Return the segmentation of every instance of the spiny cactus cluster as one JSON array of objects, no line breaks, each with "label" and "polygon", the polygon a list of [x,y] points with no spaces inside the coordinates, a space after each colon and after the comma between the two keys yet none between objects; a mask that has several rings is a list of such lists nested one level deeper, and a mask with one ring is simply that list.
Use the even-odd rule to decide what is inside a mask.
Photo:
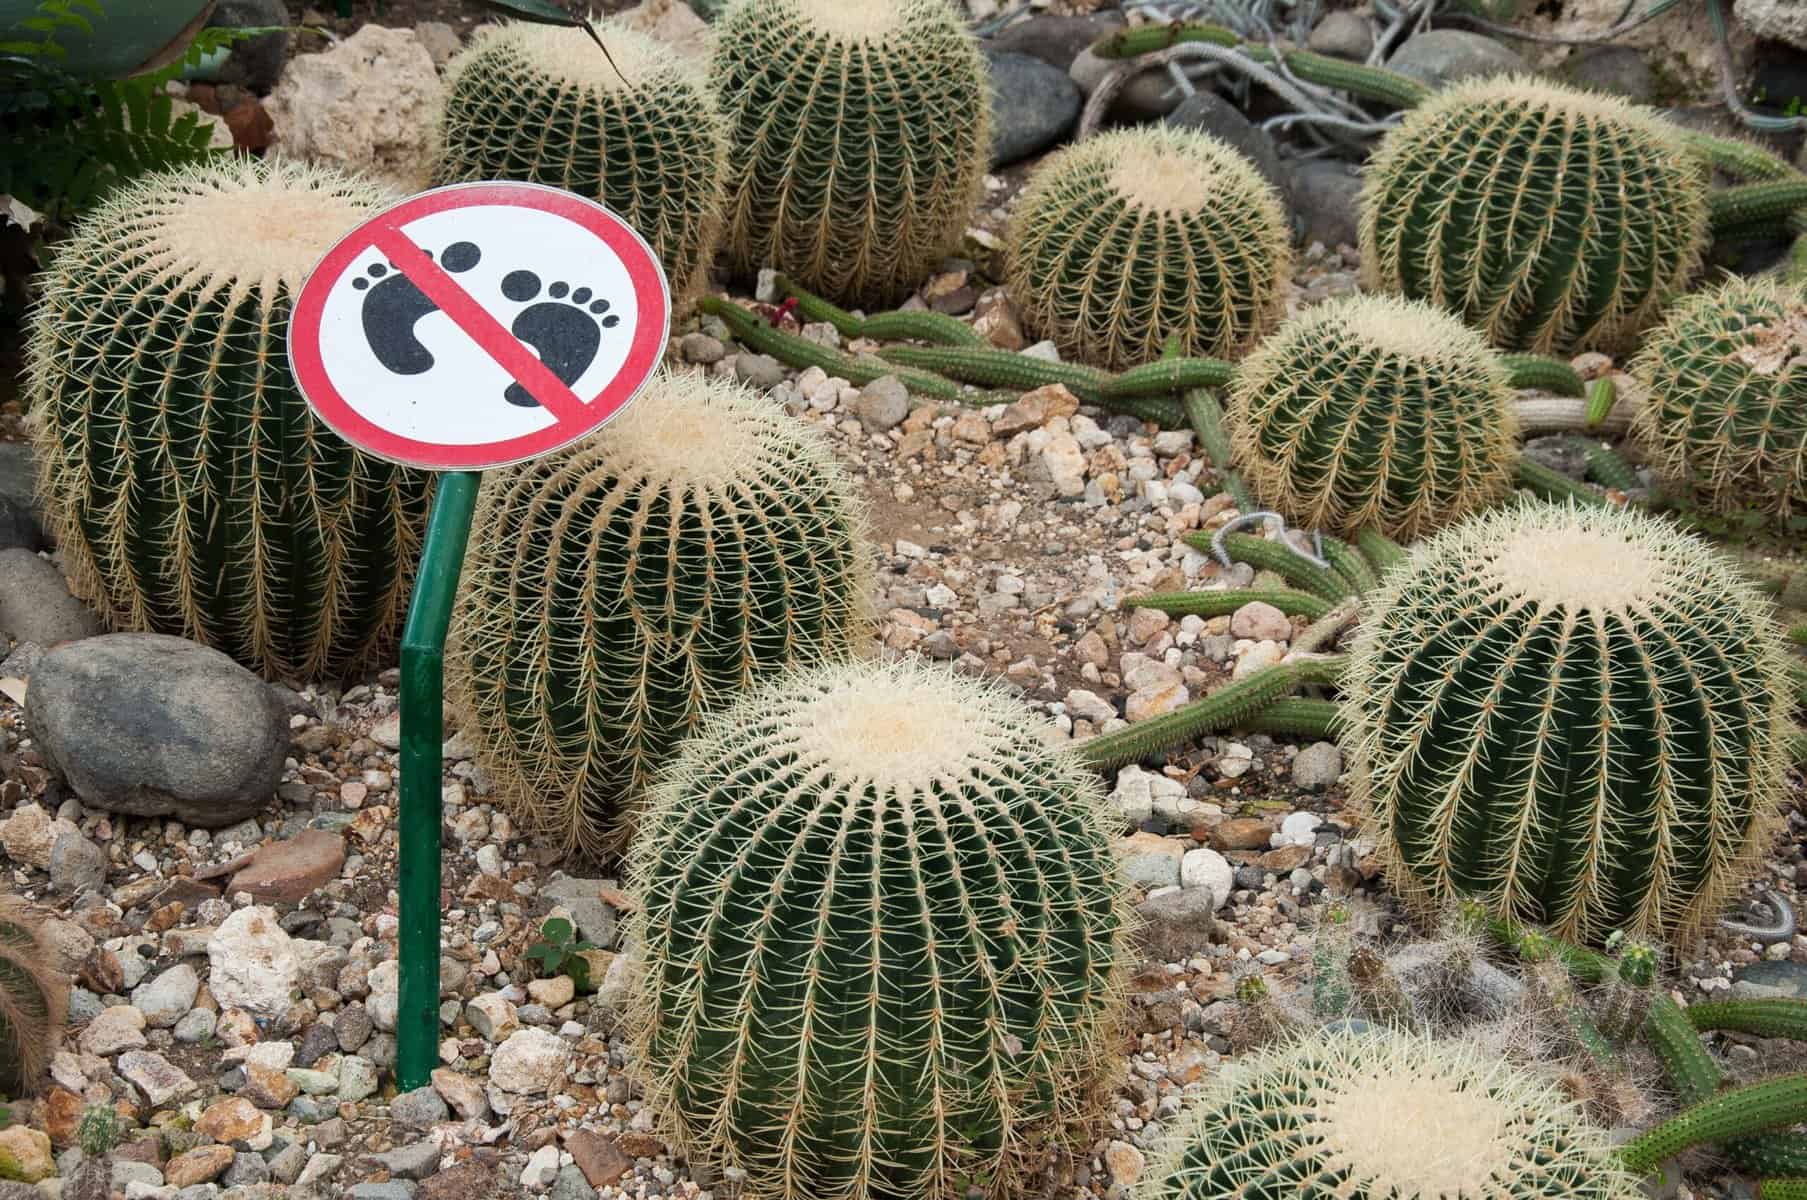
[{"label": "spiny cactus cluster", "polygon": [[1097,776],[1055,744],[1023,708],[981,684],[919,661],[826,666],[780,678],[714,715],[681,750],[658,786],[629,868],[644,910],[629,930],[645,958],[636,996],[638,1061],[674,1148],[744,1171],[748,1196],[789,1200],[830,1196],[902,1200],[962,1196],[970,1182],[988,1196],[1006,1195],[1026,1137],[1080,1105],[1108,1068],[1127,915]]},{"label": "spiny cactus cluster", "polygon": [[1733,278],[1709,291],[1682,300],[1653,334],[1629,368],[1649,392],[1633,420],[1633,437],[1670,486],[1687,490],[1714,511],[1735,512],[1754,507],[1783,519],[1807,509],[1807,294],[1774,281]]},{"label": "spiny cactus cluster", "polygon": [[599,25],[609,58],[582,29],[513,22],[479,29],[471,45],[447,66],[447,97],[434,168],[435,184],[497,179],[531,182],[562,188],[599,201],[623,218],[652,245],[680,302],[700,288],[718,244],[725,182],[726,128],[702,71],[650,36],[609,21]]},{"label": "spiny cactus cluster", "polygon": [[657,375],[633,407],[586,442],[487,476],[480,497],[449,649],[454,694],[459,695],[478,754],[519,816],[565,843],[595,853],[619,849],[630,831],[624,820],[652,772],[707,709],[770,669],[843,649],[862,627],[868,563],[850,483],[807,429],[740,385],[691,372]]},{"label": "spiny cactus cluster", "polygon": [[1614,349],[1634,336],[1689,279],[1704,252],[1708,219],[1708,179],[1656,116],[1617,98],[1523,78],[1496,78],[1451,86],[1412,111],[1384,138],[1365,170],[1360,237],[1366,286],[1430,300],[1462,317],[1499,346],[1545,353],[1587,348]]},{"label": "spiny cactus cluster", "polygon": [[1430,304],[1384,297],[1356,297],[1313,307],[1281,328],[1242,363],[1232,387],[1229,420],[1234,450],[1259,501],[1304,526],[1347,535],[1368,527],[1408,539],[1492,504],[1510,488],[1517,455],[1515,399],[1505,366],[1478,334]]},{"label": "spiny cactus cluster", "polygon": [[727,256],[740,271],[770,266],[835,299],[870,307],[883,306],[910,292],[958,242],[979,196],[990,147],[989,73],[976,41],[949,0],[739,0],[717,22],[713,74],[730,127]]},{"label": "spiny cactus cluster", "polygon": [[370,663],[388,648],[405,607],[430,493],[430,477],[365,456],[315,420],[289,372],[285,341],[293,298],[323,252],[390,197],[345,175],[284,161],[238,159],[146,175],[95,208],[57,252],[42,277],[43,298],[30,324],[26,378],[42,500],[76,594],[95,605],[113,627],[188,636],[276,677],[335,678]]},{"label": "spiny cactus cluster", "polygon": [[1754,588],[1700,542],[1653,518],[1626,511],[1535,505],[1499,510],[1470,519],[1421,543],[1375,594],[1347,674],[1344,716],[1351,731],[1356,789],[1396,886],[1418,898],[1476,897],[1495,912],[1595,944],[1612,932],[1685,939],[1713,920],[1766,844],[1784,768],[1785,666],[1779,633]]},{"label": "spiny cactus cluster", "polygon": [[1608,1142],[1553,1087],[1523,1070],[1459,1042],[1439,1042],[1399,1032],[1321,1034],[1244,1060],[1220,1076],[1207,1097],[1181,1119],[1145,1193],[1149,1200],[1289,1200],[1302,1195],[1332,1195],[1349,1200],[1448,1200],[1455,1197],[1513,1200],[1633,1200],[1643,1194],[1636,1177],[1619,1165]]},{"label": "spiny cactus cluster", "polygon": [[1281,201],[1255,168],[1229,145],[1208,135],[1176,128],[1152,127],[1101,134],[1065,149],[1042,164],[1021,197],[1010,229],[1010,289],[1029,326],[1056,341],[1065,354],[1115,370],[1156,359],[1173,337],[1184,355],[1222,356],[1235,353],[1271,328],[1282,313],[1282,289],[1290,276],[1291,238]]},{"label": "spiny cactus cluster", "polygon": [[67,1011],[69,984],[48,966],[49,952],[42,939],[40,925],[16,897],[0,896],[0,1096],[21,1097],[37,1090],[62,1030]]}]

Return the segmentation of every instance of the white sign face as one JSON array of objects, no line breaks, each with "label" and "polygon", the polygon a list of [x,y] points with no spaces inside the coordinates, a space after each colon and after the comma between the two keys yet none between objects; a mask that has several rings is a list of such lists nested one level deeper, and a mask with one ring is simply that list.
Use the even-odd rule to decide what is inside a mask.
[{"label": "white sign face", "polygon": [[365,223],[331,250],[303,287],[291,324],[290,355],[297,379],[317,415],[348,441],[382,458],[435,469],[480,469],[534,457],[581,438],[628,405],[659,362],[669,329],[669,293],[657,261],[643,240],[608,210],[568,193],[528,184],[473,184],[437,189],[412,198]]}]

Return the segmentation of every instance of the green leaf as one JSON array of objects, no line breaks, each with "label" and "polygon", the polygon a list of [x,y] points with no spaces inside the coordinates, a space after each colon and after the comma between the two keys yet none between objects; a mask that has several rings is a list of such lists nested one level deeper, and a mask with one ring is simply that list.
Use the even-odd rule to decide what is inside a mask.
[{"label": "green leaf", "polygon": [[574,957],[565,964],[565,974],[571,978],[577,990],[584,992],[592,990],[591,985],[589,963],[585,959]]},{"label": "green leaf", "polygon": [[541,931],[541,937],[550,943],[561,946],[569,942],[573,935],[574,930],[571,922],[563,918],[551,918],[542,924]]}]

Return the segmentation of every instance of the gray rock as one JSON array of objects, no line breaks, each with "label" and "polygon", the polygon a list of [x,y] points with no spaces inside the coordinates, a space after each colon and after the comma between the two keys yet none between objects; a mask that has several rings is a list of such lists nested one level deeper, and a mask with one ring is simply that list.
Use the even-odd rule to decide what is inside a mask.
[{"label": "gray rock", "polygon": [[1553,435],[1528,439],[1523,448],[1524,457],[1540,465],[1577,480],[1584,479],[1586,468],[1586,447],[1579,439],[1563,435]]},{"label": "gray rock", "polygon": [[1254,165],[1285,201],[1290,199],[1290,181],[1272,141],[1264,131],[1253,125],[1235,104],[1213,92],[1200,91],[1185,99],[1166,119],[1166,124],[1194,130],[1213,136],[1227,143]]},{"label": "gray rock", "polygon": [[144,1014],[147,1027],[152,1028],[171,1028],[192,1010],[199,990],[200,979],[193,966],[183,961],[140,985],[131,995],[132,1005]]},{"label": "gray rock", "polygon": [[66,830],[56,836],[50,855],[49,871],[52,888],[59,894],[72,895],[104,885],[107,863],[106,852],[76,831]]},{"label": "gray rock", "polygon": [[1113,10],[1083,16],[1065,16],[1039,14],[1009,27],[990,39],[989,47],[997,51],[1024,54],[1041,60],[1063,71],[1067,70],[1079,54],[1101,37],[1124,26],[1125,20],[1121,12]]},{"label": "gray rock", "polygon": [[706,333],[694,332],[683,336],[680,341],[680,353],[686,362],[697,365],[712,365],[724,356],[725,348],[720,340]]},{"label": "gray rock", "polygon": [[1786,961],[1777,962],[1764,960],[1749,964],[1735,972],[1732,992],[1742,998],[1784,998],[1807,999],[1807,965]]},{"label": "gray rock", "polygon": [[428,1128],[437,1123],[448,1119],[449,1110],[443,1099],[429,1086],[398,1095],[390,1104],[389,1111],[391,1120],[396,1124],[405,1128]]},{"label": "gray rock", "polygon": [[[288,37],[286,32],[278,32],[235,44],[231,49],[227,60],[214,76],[220,81],[237,84],[259,93],[267,93],[275,86],[287,58]],[[208,21],[210,27],[236,28],[287,27],[291,22],[284,0],[220,0]]]},{"label": "gray rock", "polygon": [[246,1151],[238,1153],[221,1178],[222,1183],[228,1187],[246,1186],[269,1182],[271,1178],[271,1171],[263,1155],[259,1153]]},{"label": "gray rock", "polygon": [[18,643],[0,664],[0,677],[29,679],[44,654],[44,649],[36,643],[25,641]]},{"label": "gray rock", "polygon": [[1312,30],[1307,42],[1307,48],[1314,52],[1357,62],[1365,62],[1373,47],[1373,29],[1368,20],[1349,10],[1336,10],[1325,15]]},{"label": "gray rock", "polygon": [[1078,88],[1065,71],[1033,56],[1005,51],[989,50],[986,54],[990,69],[993,109],[991,165],[995,168],[1029,157],[1062,139],[1071,129],[1083,102]]},{"label": "gray rock", "polygon": [[67,585],[57,568],[28,549],[16,547],[0,551],[0,633],[22,642],[33,642],[49,648],[57,643],[93,637],[102,630],[98,618],[70,593]]},{"label": "gray rock", "polygon": [[736,355],[734,370],[737,378],[747,385],[761,389],[771,389],[786,378],[786,368],[771,356],[746,352]]},{"label": "gray rock", "polygon": [[1633,47],[1621,45],[1604,45],[1582,48],[1563,65],[1562,74],[1571,83],[1590,90],[1623,96],[1643,105],[1654,99],[1656,88],[1655,77],[1643,54]]},{"label": "gray rock", "polygon": [[209,1009],[192,1009],[179,1020],[172,1031],[175,1041],[186,1044],[195,1044],[205,1040],[214,1034],[217,1024],[217,1015]]},{"label": "gray rock", "polygon": [[293,1142],[266,1156],[270,1177],[276,1182],[287,1185],[293,1184],[307,1164],[308,1159],[305,1148],[301,1143]]},{"label": "gray rock", "polygon": [[40,662],[27,694],[25,718],[42,754],[88,807],[137,816],[173,816],[188,824],[212,829],[242,820],[267,806],[281,778],[289,743],[287,723],[262,681],[221,653],[178,638],[149,634],[112,634],[53,649]]},{"label": "gray rock", "polygon": [[353,1186],[345,1193],[351,1200],[412,1200],[418,1187],[414,1182],[405,1180],[392,1180],[379,1183],[361,1183]]},{"label": "gray rock", "polygon": [[1525,70],[1525,64],[1518,54],[1491,38],[1466,30],[1438,29],[1412,36],[1395,51],[1386,64],[1389,68],[1434,88],[1467,79],[1491,76]]},{"label": "gray rock", "polygon": [[887,375],[874,380],[863,388],[854,406],[863,428],[869,432],[885,432],[899,425],[908,415],[910,402],[908,391],[895,376]]},{"label": "gray rock", "polygon": [[326,1055],[337,1052],[339,1044],[335,1029],[320,1022],[315,1022],[304,1032],[297,1045],[293,1065],[304,1068],[310,1068]]},{"label": "gray rock", "polygon": [[49,543],[36,512],[34,472],[30,444],[26,442],[0,442],[0,549],[18,547],[33,551],[48,549]]},{"label": "gray rock", "polygon": [[540,893],[556,907],[561,907],[570,913],[580,937],[598,947],[611,948],[615,942],[618,912],[602,898],[602,889],[616,887],[614,880],[571,877],[560,874],[540,888]]},{"label": "gray rock", "polygon": [[372,1160],[389,1171],[391,1175],[405,1179],[419,1180],[436,1170],[440,1161],[441,1151],[437,1143],[430,1140],[398,1147],[385,1153],[373,1155]]},{"label": "gray rock", "polygon": [[589,1183],[578,1166],[571,1164],[561,1168],[548,1194],[550,1200],[595,1200],[598,1193]]},{"label": "gray rock", "polygon": [[1807,49],[1807,7],[1798,0],[1734,0],[1734,12],[1739,22],[1757,38],[1782,42],[1800,49]]},{"label": "gray rock", "polygon": [[153,1187],[163,1186],[163,1173],[154,1165],[133,1160],[114,1160],[110,1165],[111,1184],[114,1189],[122,1191],[132,1182],[141,1182]]},{"label": "gray rock", "polygon": [[443,67],[462,49],[463,43],[457,31],[449,24],[439,21],[421,21],[416,23],[414,30],[416,38],[428,50],[436,65]]},{"label": "gray rock", "polygon": [[1321,242],[1327,247],[1354,246],[1358,243],[1360,177],[1352,166],[1336,160],[1314,159],[1297,163],[1292,172],[1292,202],[1295,219],[1301,229],[1301,237],[1306,243]]},{"label": "gray rock", "polygon": [[1208,889],[1184,889],[1159,895],[1142,902],[1136,909],[1142,923],[1136,934],[1137,944],[1147,958],[1164,963],[1181,961],[1204,953],[1222,934],[1214,914],[1216,901]]},{"label": "gray rock", "polygon": [[348,1053],[358,1051],[370,1038],[374,1030],[374,1023],[363,1003],[353,1002],[345,1007],[339,1014],[332,1028],[340,1050]]},{"label": "gray rock", "polygon": [[1295,786],[1308,791],[1321,791],[1335,783],[1343,771],[1343,757],[1338,747],[1329,742],[1317,742],[1299,751],[1292,762],[1292,775]]},{"label": "gray rock", "polygon": [[[1126,83],[1113,100],[1107,115],[1118,122],[1135,122],[1160,118],[1175,110],[1185,97],[1164,68],[1151,68],[1140,72]],[[1069,76],[1084,94],[1090,95],[1107,74],[1123,64],[1119,61],[1102,59],[1088,49],[1080,53],[1069,67]]]}]

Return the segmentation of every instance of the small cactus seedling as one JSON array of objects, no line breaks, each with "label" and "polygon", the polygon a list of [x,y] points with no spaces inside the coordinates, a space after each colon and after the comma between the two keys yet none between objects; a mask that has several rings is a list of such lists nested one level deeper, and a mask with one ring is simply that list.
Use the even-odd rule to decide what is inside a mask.
[{"label": "small cactus seedling", "polygon": [[567,845],[600,855],[621,848],[631,831],[628,818],[653,770],[711,708],[775,668],[844,650],[863,628],[869,560],[850,483],[808,428],[736,383],[687,372],[657,375],[631,409],[579,445],[485,477],[447,657],[454,690],[468,716],[464,726],[513,812]]},{"label": "small cactus seedling", "polygon": [[660,260],[680,302],[700,288],[719,239],[725,179],[726,129],[703,71],[651,37],[611,21],[599,25],[609,56],[580,28],[511,21],[479,29],[468,48],[447,65],[448,97],[437,140],[434,183],[503,179],[552,185],[599,201],[617,213],[648,241]]},{"label": "small cactus seedling", "polygon": [[773,266],[805,287],[839,301],[878,308],[907,296],[960,240],[980,192],[990,149],[989,74],[977,41],[950,0],[737,0],[718,21],[712,74],[730,130],[726,256],[738,270]]},{"label": "small cactus seedling", "polygon": [[1497,345],[1549,354],[1591,348],[1615,349],[1635,336],[1695,272],[1708,238],[1708,178],[1656,115],[1617,98],[1524,78],[1496,78],[1455,84],[1406,114],[1400,126],[1388,133],[1365,169],[1360,234],[1365,285],[1431,301],[1459,315]]},{"label": "small cactus seedling", "polygon": [[1618,1164],[1611,1146],[1553,1086],[1519,1068],[1466,1044],[1389,1031],[1320,1035],[1246,1059],[1220,1075],[1209,1093],[1170,1137],[1143,1195],[1150,1200],[1287,1200],[1318,1194],[1352,1200],[1635,1200],[1642,1195],[1637,1178]]},{"label": "small cactus seedling", "polygon": [[76,594],[94,605],[114,628],[188,636],[275,678],[339,678],[385,655],[405,611],[431,491],[430,476],[360,454],[314,418],[289,371],[285,342],[292,302],[315,263],[338,238],[387,201],[384,192],[351,177],[282,160],[225,159],[142,177],[94,209],[58,249],[46,271],[27,346],[26,384],[42,500]]},{"label": "small cactus seedling", "polygon": [[1019,201],[1010,230],[1010,289],[1029,325],[1039,334],[1053,338],[1068,355],[1115,370],[1157,360],[1173,338],[1181,355],[1225,356],[1240,351],[1273,326],[1282,313],[1282,292],[1291,270],[1290,234],[1280,199],[1252,165],[1229,145],[1206,134],[1166,127],[1146,127],[1098,135],[1060,151],[1040,166]]},{"label": "small cactus seedling", "polygon": [[1612,932],[1686,939],[1714,920],[1768,843],[1785,767],[1785,663],[1779,631],[1756,590],[1703,543],[1652,517],[1622,510],[1566,508],[1539,504],[1482,513],[1419,544],[1376,592],[1344,682],[1356,791],[1394,883],[1410,896],[1434,903],[1471,895],[1497,916],[1549,926],[1558,935],[1596,944]]},{"label": "small cactus seedling", "polygon": [[1394,537],[1415,537],[1494,503],[1509,490],[1518,456],[1516,401],[1504,363],[1478,334],[1432,304],[1364,295],[1316,306],[1285,325],[1243,361],[1232,387],[1228,417],[1235,453],[1259,501],[1303,525],[1343,535],[1372,527]]},{"label": "small cactus seedling", "polygon": [[634,1002],[639,1063],[674,1150],[744,1172],[746,1195],[763,1200],[852,1197],[886,1200],[951,1200],[976,1180],[985,1196],[1008,1196],[1018,1162],[1039,1131],[1089,1114],[1091,1091],[1109,1072],[1129,909],[1113,856],[1111,824],[1096,776],[1013,700],[966,677],[911,659],[895,663],[830,664],[777,678],[710,717],[663,774],[630,859],[630,880],[643,906],[627,931],[644,959]]},{"label": "small cactus seedling", "polygon": [[0,1095],[19,1097],[36,1092],[60,1036],[67,1011],[69,983],[49,967],[49,951],[43,943],[41,927],[17,898],[0,896]]},{"label": "small cactus seedling", "polygon": [[1783,520],[1807,510],[1807,293],[1769,280],[1730,279],[1714,289],[1683,299],[1650,337],[1629,368],[1648,391],[1633,419],[1633,437],[1668,484],[1689,493],[1712,511],[1735,513],[1755,507]]}]

